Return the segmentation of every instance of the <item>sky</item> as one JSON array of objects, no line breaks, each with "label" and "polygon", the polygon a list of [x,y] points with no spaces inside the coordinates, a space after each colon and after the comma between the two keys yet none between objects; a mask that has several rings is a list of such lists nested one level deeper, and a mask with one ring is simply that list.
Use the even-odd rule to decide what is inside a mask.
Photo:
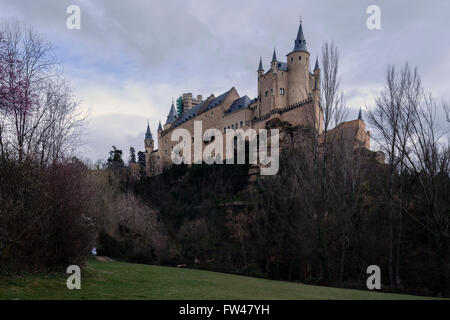
[{"label": "sky", "polygon": [[[345,94],[350,111],[349,118],[356,118],[360,106],[364,110],[373,107],[375,96],[383,89],[386,69],[389,64],[400,66],[406,62],[418,67],[425,87],[439,100],[450,101],[450,21],[448,17],[450,1],[442,0],[415,1],[397,0],[297,0],[293,1],[239,0],[145,0],[0,0],[0,18],[14,18],[44,34],[53,44],[56,55],[64,66],[64,74],[71,83],[84,111],[90,111],[84,146],[80,151],[81,156],[93,161],[106,158],[113,144],[124,151],[126,157],[131,146],[138,150],[144,150],[143,141],[148,120],[155,138],[158,121],[165,123],[172,99],[186,92],[206,97],[212,94],[219,95],[234,86],[240,95],[256,96],[257,68],[261,55],[265,69],[269,68],[273,50],[276,47],[278,59],[284,61],[293,47],[301,16],[308,49],[314,62],[324,42],[335,42],[340,52],[340,68],[341,88]],[[70,30],[66,27],[67,9],[72,4],[81,8],[81,30]],[[369,16],[366,11],[369,5],[378,5],[381,10],[381,30],[368,30],[366,23]]]}]

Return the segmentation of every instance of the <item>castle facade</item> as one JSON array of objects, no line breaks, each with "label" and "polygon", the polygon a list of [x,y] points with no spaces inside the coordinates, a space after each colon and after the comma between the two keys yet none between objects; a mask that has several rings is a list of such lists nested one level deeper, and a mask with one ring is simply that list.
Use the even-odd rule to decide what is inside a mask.
[{"label": "castle facade", "polygon": [[[282,123],[294,127],[302,126],[315,129],[320,137],[323,133],[323,116],[320,104],[320,80],[321,72],[317,58],[314,69],[310,71],[310,55],[304,35],[302,24],[300,23],[293,49],[287,56],[287,61],[279,61],[274,50],[270,68],[265,72],[261,58],[257,72],[257,98],[251,99],[246,95],[241,97],[234,87],[219,96],[211,95],[205,99],[200,95],[195,97],[190,93],[183,94],[177,110],[173,101],[164,127],[160,122],[157,131],[158,147],[155,151],[153,138],[149,125],[145,137],[146,163],[147,175],[153,175],[159,173],[163,168],[172,164],[171,157],[172,149],[180,142],[171,140],[171,134],[175,128],[187,129],[193,137],[194,127],[194,121],[202,121],[202,131],[212,128],[220,129],[224,134],[227,130],[246,129],[251,128],[257,130],[267,128],[269,124]],[[365,124],[360,115],[358,119],[341,124],[328,132],[334,136],[339,135],[350,141],[354,147],[363,147],[370,150],[370,133],[365,131]]]}]

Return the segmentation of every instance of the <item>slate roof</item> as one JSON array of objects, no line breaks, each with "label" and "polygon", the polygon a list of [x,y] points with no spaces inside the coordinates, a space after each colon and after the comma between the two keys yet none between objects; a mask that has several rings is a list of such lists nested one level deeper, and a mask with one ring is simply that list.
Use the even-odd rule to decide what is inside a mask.
[{"label": "slate roof", "polygon": [[205,112],[214,108],[222,103],[229,93],[230,93],[231,89],[230,90],[217,97],[213,99],[206,105],[207,100],[206,100],[199,104],[186,111],[175,121],[174,126],[178,126],[183,123],[195,117],[199,114],[203,112]]},{"label": "slate roof", "polygon": [[258,66],[258,71],[263,71],[262,61],[262,57],[260,57],[259,68]]},{"label": "slate roof", "polygon": [[274,48],[272,60],[271,62],[274,63],[272,62],[277,62],[277,59],[276,52],[275,48]]},{"label": "slate roof", "polygon": [[224,113],[227,115],[247,107],[252,103],[252,100],[246,95],[242,97],[235,100],[228,110]]},{"label": "slate roof", "polygon": [[148,123],[147,130],[145,136],[145,140],[153,140],[149,124]]},{"label": "slate roof", "polygon": [[300,24],[298,32],[293,51],[306,51],[307,53],[306,41],[304,36],[302,27],[302,23],[300,21]]},{"label": "slate roof", "polygon": [[199,104],[192,107],[191,109],[187,110],[175,121],[174,126],[178,126],[183,123],[196,116],[204,105],[206,101],[203,101],[203,102]]},{"label": "slate roof", "polygon": [[167,118],[166,124],[170,124],[174,123],[177,117],[177,113],[173,101],[172,104],[169,114]]},{"label": "slate roof", "polygon": [[286,71],[287,71],[287,63],[283,62],[278,62],[278,66],[277,66],[279,70]]}]

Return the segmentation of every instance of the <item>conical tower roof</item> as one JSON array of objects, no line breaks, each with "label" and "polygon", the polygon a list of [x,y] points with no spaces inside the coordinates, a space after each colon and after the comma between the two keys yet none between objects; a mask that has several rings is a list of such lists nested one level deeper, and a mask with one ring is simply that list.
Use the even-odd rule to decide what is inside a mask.
[{"label": "conical tower roof", "polygon": [[265,71],[263,70],[262,61],[262,57],[260,57],[259,68],[258,66],[258,71]]},{"label": "conical tower roof", "polygon": [[277,59],[276,52],[275,48],[274,48],[272,60],[271,62],[274,63],[272,62],[277,62],[278,60]]},{"label": "conical tower roof", "polygon": [[149,124],[148,122],[147,130],[145,136],[145,140],[153,140]]},{"label": "conical tower roof", "polygon": [[177,112],[174,105],[174,102],[172,102],[172,105],[169,114],[167,118],[166,124],[171,124],[175,122],[177,116]]},{"label": "conical tower roof", "polygon": [[308,52],[306,44],[306,40],[304,36],[302,25],[302,24],[301,20],[300,23],[299,28],[293,51],[303,51]]}]

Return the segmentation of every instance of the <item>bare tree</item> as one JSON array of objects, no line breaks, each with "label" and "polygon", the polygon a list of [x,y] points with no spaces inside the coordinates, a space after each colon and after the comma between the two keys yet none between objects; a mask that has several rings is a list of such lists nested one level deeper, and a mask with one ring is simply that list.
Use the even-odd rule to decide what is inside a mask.
[{"label": "bare tree", "polygon": [[447,122],[450,122],[450,102],[444,102],[442,103],[444,111],[446,115],[446,118]]},{"label": "bare tree", "polygon": [[414,109],[414,119],[410,133],[410,137],[412,142],[406,155],[407,163],[411,168],[418,179],[423,203],[427,213],[422,217],[415,217],[415,221],[422,225],[431,237],[439,262],[442,295],[446,295],[450,289],[449,277],[450,267],[450,215],[447,186],[446,181],[450,175],[450,146],[441,139],[445,131],[439,125],[436,115],[438,107],[436,102],[432,96],[428,95],[423,100],[423,104],[416,105]]},{"label": "bare tree", "polygon": [[21,162],[28,158],[37,161],[44,165],[70,155],[78,145],[86,117],[81,113],[78,102],[74,99],[71,88],[62,77],[61,68],[52,54],[52,46],[42,36],[31,29],[23,29],[16,20],[3,22],[0,33],[0,148],[2,155],[12,157]]},{"label": "bare tree", "polygon": [[323,112],[324,122],[324,130],[325,134],[329,130],[331,126],[335,126],[344,121],[348,113],[345,103],[344,95],[340,90],[339,65],[339,52],[336,46],[332,43],[325,43],[322,48],[322,55],[321,60],[322,64],[321,81],[321,104]]},{"label": "bare tree", "polygon": [[[400,255],[402,220],[402,212],[403,174],[406,169],[404,163],[404,159],[407,151],[407,147],[410,143],[410,132],[412,124],[414,120],[413,111],[420,103],[423,91],[421,81],[416,69],[412,72],[408,64],[405,64],[398,74],[394,66],[389,66],[386,75],[386,86],[384,91],[375,100],[376,108],[368,112],[368,118],[369,122],[374,128],[376,133],[374,137],[388,158],[389,174],[387,197],[389,211],[390,229],[389,270],[389,277],[391,286],[396,286],[400,285]],[[395,177],[399,177],[398,190],[395,190]]]}]

